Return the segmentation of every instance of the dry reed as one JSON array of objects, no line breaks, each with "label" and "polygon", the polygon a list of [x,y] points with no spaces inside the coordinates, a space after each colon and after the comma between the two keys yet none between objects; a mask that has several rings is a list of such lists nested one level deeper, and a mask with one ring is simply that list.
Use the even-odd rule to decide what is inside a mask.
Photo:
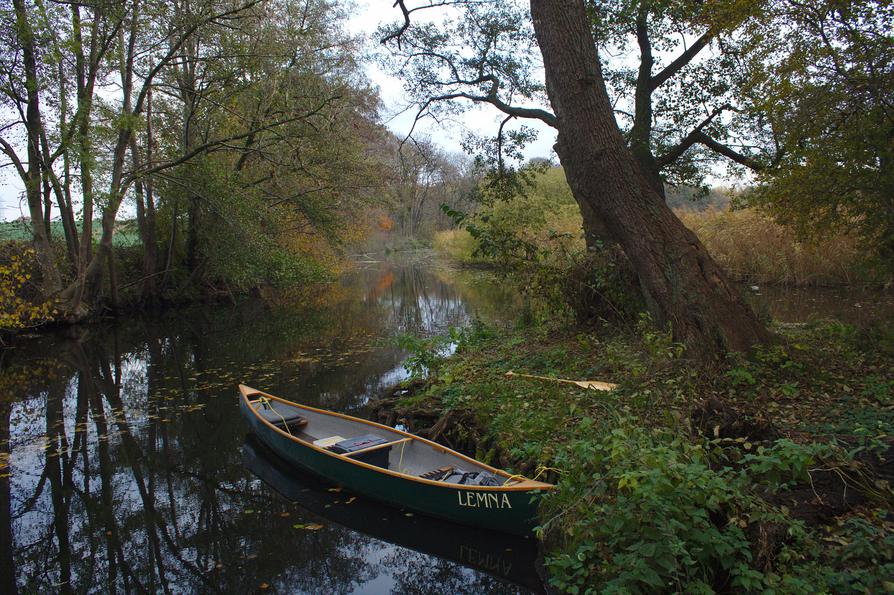
[{"label": "dry reed", "polygon": [[695,232],[711,254],[734,279],[747,282],[798,286],[847,284],[867,281],[871,274],[865,255],[854,237],[843,234],[830,234],[813,242],[799,241],[794,232],[754,209],[729,210],[709,209],[703,212],[676,211],[685,225]]}]

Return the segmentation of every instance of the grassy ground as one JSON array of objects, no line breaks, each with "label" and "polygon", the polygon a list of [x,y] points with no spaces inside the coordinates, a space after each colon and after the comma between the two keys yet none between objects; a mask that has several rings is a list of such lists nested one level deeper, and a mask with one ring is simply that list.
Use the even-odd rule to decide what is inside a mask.
[{"label": "grassy ground", "polygon": [[[0,221],[0,241],[31,241],[31,236],[30,222],[19,221]],[[113,242],[116,247],[129,247],[139,245],[140,241],[136,220],[129,220],[117,223]],[[52,221],[51,226],[51,233],[53,238],[58,238],[64,241],[64,231],[61,221]],[[101,220],[94,220],[93,227],[93,233],[94,241],[99,241],[101,234]]]},{"label": "grassy ground", "polygon": [[[894,334],[887,330],[857,329],[833,322],[778,328],[779,341],[747,358],[730,359],[710,371],[694,371],[667,335],[644,320],[629,329],[581,328],[558,320],[505,330],[475,326],[462,335],[457,355],[442,361],[420,344],[410,361],[430,367],[431,377],[391,407],[394,415],[421,426],[439,417],[432,434],[447,428],[441,439],[476,450],[477,457],[528,475],[550,478],[560,486],[541,507],[548,568],[553,586],[565,592],[743,591],[788,592],[882,592],[894,590],[894,518],[890,515],[894,422]],[[560,378],[613,381],[621,386],[611,393],[589,391],[556,382],[506,377],[508,371]]]}]

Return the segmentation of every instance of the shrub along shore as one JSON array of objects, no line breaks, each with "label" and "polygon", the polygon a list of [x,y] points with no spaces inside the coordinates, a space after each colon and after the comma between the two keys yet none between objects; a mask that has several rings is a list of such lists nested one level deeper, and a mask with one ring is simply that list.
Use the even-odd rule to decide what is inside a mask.
[{"label": "shrub along shore", "polygon": [[[429,371],[374,407],[374,414],[386,422],[402,421],[416,431],[507,469],[556,482],[559,488],[542,502],[541,534],[551,585],[563,592],[881,592],[894,590],[894,524],[891,483],[894,478],[894,333],[879,326],[859,329],[832,321],[774,327],[779,340],[748,357],[731,358],[708,370],[693,370],[681,347],[644,317],[633,325],[580,326],[559,315],[537,320],[503,330],[478,324],[452,337],[459,347],[449,359],[438,355],[438,340],[415,343],[408,367]],[[556,378],[612,381],[621,385],[613,392],[598,392],[551,381],[506,376],[509,371]]]}]

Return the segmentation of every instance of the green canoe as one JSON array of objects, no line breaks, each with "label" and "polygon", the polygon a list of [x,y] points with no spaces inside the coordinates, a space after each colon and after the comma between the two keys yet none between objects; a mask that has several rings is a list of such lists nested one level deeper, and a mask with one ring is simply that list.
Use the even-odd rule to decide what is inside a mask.
[{"label": "green canoe", "polygon": [[435,443],[387,426],[341,414],[301,405],[240,385],[240,406],[253,431],[261,441],[288,462],[317,474],[352,491],[389,504],[467,525],[527,536],[537,524],[539,496],[554,485],[516,476],[489,466]]}]

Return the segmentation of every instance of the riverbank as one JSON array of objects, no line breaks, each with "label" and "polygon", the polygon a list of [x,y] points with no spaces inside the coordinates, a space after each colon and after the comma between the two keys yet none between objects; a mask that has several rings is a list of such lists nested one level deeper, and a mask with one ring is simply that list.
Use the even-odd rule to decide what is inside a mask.
[{"label": "riverbank", "polygon": [[[68,312],[58,298],[45,299],[35,251],[27,241],[6,241],[0,243],[0,341],[10,341],[18,332],[95,322],[112,317],[144,314],[148,312],[161,313],[197,305],[234,305],[239,301],[252,297],[272,302],[300,300],[313,303],[315,295],[346,272],[353,264],[346,259],[340,259],[295,255],[280,262],[276,271],[252,271],[231,278],[202,264],[191,273],[183,268],[174,267],[146,276],[143,266],[143,252],[139,246],[127,244],[117,247],[112,256],[114,274],[108,276],[90,307],[78,312]],[[70,272],[61,279],[64,287],[75,280]],[[63,246],[54,244],[61,260]]]},{"label": "riverbank", "polygon": [[[461,335],[456,354],[435,364],[434,374],[424,382],[416,381],[377,408],[381,420],[397,422],[515,472],[556,481],[559,487],[542,505],[542,531],[552,585],[562,591],[581,592],[591,588],[628,592],[661,590],[823,592],[872,592],[890,589],[894,566],[894,519],[891,514],[894,449],[894,334],[880,325],[860,329],[835,322],[777,326],[780,341],[747,358],[732,359],[707,372],[694,372],[670,338],[644,321],[632,329],[573,327],[557,319],[536,325],[506,329],[475,325]],[[608,394],[549,381],[506,376],[509,371],[548,377],[611,381],[621,386]]]}]

